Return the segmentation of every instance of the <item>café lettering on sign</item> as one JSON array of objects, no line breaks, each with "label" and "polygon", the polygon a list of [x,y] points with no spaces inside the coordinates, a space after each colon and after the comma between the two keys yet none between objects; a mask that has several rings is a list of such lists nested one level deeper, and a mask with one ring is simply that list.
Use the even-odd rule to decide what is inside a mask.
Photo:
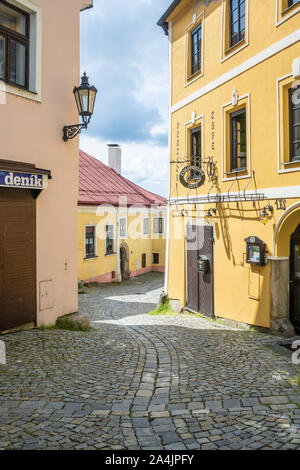
[{"label": "caf\u00e9 lettering on sign", "polygon": [[32,189],[45,189],[47,185],[47,177],[41,174],[36,174],[17,172],[0,170],[0,186],[3,187],[19,188]]}]

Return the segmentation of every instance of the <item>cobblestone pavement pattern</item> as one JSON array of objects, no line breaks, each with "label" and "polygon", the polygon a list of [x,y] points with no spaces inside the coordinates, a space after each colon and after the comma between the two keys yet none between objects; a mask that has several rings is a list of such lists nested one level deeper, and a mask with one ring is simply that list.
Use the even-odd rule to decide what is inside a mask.
[{"label": "cobblestone pavement pattern", "polygon": [[162,289],[162,277],[158,274],[150,274],[120,285],[90,288],[89,293],[80,296],[80,312],[90,318],[96,331],[86,333],[55,330],[36,330],[3,336],[7,350],[8,364],[0,367],[0,449],[149,449],[191,450],[210,449],[300,449],[300,389],[291,378],[298,372],[291,362],[291,353],[278,345],[278,338],[239,329],[235,329],[191,315],[171,316],[150,316],[146,313],[154,309]]}]

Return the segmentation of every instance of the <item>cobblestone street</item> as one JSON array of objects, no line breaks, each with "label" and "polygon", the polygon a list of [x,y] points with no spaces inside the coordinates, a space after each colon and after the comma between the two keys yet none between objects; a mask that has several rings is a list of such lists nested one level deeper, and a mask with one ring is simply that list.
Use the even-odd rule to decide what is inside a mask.
[{"label": "cobblestone street", "polygon": [[291,352],[279,346],[281,339],[250,331],[230,328],[219,323],[188,315],[168,316],[150,316],[146,313],[155,309],[162,287],[163,277],[153,273],[119,285],[90,288],[88,293],[80,296],[80,313],[89,317],[95,330],[87,333],[56,330],[34,330],[0,337],[6,343],[8,364],[0,367],[0,449],[150,449],[194,450],[201,449],[300,449],[300,389],[293,380],[298,370],[291,362]]}]

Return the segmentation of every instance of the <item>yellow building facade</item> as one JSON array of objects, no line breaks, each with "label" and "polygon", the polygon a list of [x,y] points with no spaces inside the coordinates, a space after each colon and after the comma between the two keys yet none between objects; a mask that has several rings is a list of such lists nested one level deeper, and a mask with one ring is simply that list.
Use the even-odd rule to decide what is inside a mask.
[{"label": "yellow building facade", "polygon": [[78,213],[78,274],[79,280],[85,283],[95,283],[117,282],[150,272],[164,272],[165,267],[166,225],[166,202],[164,198],[144,190],[120,175],[121,166],[120,161],[121,155],[119,146],[109,146],[109,166],[80,151],[79,165],[80,171]]},{"label": "yellow building facade", "polygon": [[168,213],[166,289],[170,298],[180,306],[209,315],[268,328],[276,333],[288,335],[300,328],[300,61],[300,2],[296,0],[213,0],[209,1],[175,0],[158,23],[168,33],[170,53],[170,187]]}]

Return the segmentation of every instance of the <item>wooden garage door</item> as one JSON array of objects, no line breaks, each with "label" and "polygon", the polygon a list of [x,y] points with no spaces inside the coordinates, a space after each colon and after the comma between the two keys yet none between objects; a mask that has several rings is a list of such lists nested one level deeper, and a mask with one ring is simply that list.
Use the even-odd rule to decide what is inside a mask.
[{"label": "wooden garage door", "polygon": [[27,323],[36,322],[36,209],[36,203],[30,191],[21,189],[19,190],[0,188],[0,331],[8,329]]}]

